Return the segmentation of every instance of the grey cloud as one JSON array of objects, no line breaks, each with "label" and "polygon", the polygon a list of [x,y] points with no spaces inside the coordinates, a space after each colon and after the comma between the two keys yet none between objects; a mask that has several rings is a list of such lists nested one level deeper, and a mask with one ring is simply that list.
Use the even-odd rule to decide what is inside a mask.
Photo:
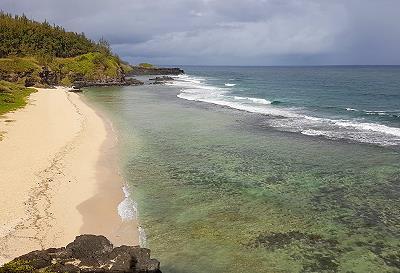
[{"label": "grey cloud", "polygon": [[65,26],[69,30],[84,32],[92,39],[98,39],[103,36],[110,41],[114,50],[123,57],[134,63],[144,61],[162,64],[247,64],[263,65],[286,64],[380,64],[399,63],[400,30],[399,26],[400,20],[396,13],[400,8],[400,1],[392,0],[342,0],[330,1],[308,0],[157,0],[150,1],[140,0],[73,0],[69,1],[53,0],[1,0],[0,9],[13,13],[23,13],[38,20],[45,20]]}]

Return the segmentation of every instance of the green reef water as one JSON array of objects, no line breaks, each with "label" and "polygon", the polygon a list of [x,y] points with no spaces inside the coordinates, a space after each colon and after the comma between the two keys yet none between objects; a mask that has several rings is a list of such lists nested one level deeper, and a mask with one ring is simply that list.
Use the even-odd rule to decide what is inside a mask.
[{"label": "green reef water", "polygon": [[[85,96],[91,104],[105,112],[111,120],[119,136],[122,169],[132,197],[137,203],[139,218],[146,244],[152,251],[152,256],[160,260],[162,271],[167,273],[236,272],[400,272],[400,154],[396,134],[398,127],[395,110],[400,105],[393,102],[399,93],[391,93],[387,108],[393,115],[371,115],[344,110],[348,108],[370,111],[384,111],[379,100],[375,99],[376,110],[366,103],[358,100],[361,95],[357,94],[358,107],[322,92],[320,96],[300,105],[308,89],[305,85],[303,92],[270,97],[257,91],[261,80],[255,81],[256,73],[238,68],[227,76],[210,68],[188,68],[190,74],[208,79],[208,98],[199,86],[186,87],[179,82],[161,86],[151,85],[132,87],[93,88],[85,91]],[[291,89],[287,85],[300,86],[308,77],[297,75],[305,71],[278,72],[274,79],[282,77],[281,73],[289,73],[288,80],[281,82],[281,90]],[[270,91],[275,93],[280,82],[271,82],[265,75]],[[326,120],[364,124],[355,128]],[[390,77],[395,72],[373,71],[374,75]],[[356,78],[372,78],[361,67]],[[329,80],[341,74],[335,70],[322,85],[330,86]],[[301,120],[304,116],[320,119],[318,124]],[[320,103],[318,111],[312,106],[316,100],[324,101],[327,107]],[[289,80],[293,73],[299,77],[297,85]],[[190,84],[200,85],[202,81],[192,78]],[[265,103],[274,100],[282,101],[283,105]],[[306,134],[307,129],[326,133]],[[396,87],[398,83],[394,80],[387,85]],[[325,101],[319,97],[328,96]],[[295,113],[290,118],[287,113]]]}]

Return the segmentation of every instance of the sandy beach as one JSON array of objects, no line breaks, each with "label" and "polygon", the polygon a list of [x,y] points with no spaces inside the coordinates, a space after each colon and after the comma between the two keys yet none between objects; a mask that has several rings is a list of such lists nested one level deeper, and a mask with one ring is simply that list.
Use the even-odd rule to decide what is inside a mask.
[{"label": "sandy beach", "polygon": [[30,96],[28,106],[0,118],[0,235],[0,265],[19,255],[38,249],[64,246],[80,234],[101,234],[107,237],[116,245],[124,244],[138,245],[137,221],[122,222],[117,210],[118,204],[125,198],[122,191],[123,179],[119,174],[116,153],[117,138],[111,129],[111,125],[98,113],[82,101],[80,95],[68,92],[63,88],[55,89],[40,89]]}]

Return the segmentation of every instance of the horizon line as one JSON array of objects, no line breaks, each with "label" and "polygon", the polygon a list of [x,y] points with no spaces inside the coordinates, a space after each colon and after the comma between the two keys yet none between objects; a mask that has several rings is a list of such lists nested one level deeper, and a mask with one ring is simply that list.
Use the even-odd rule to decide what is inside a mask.
[{"label": "horizon line", "polygon": [[345,67],[343,66],[350,67],[361,67],[382,66],[386,66],[391,67],[396,66],[400,66],[400,64],[333,64],[311,65],[226,65],[220,64],[216,65],[206,64],[155,64],[155,66],[160,66],[158,67],[165,66],[170,67],[175,66],[173,67],[186,66],[190,66],[217,67]]}]

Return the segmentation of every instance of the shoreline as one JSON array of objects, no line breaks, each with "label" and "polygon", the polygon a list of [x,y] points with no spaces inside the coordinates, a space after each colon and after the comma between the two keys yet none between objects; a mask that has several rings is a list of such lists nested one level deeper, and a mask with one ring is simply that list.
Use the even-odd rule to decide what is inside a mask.
[{"label": "shoreline", "polygon": [[[138,223],[136,219],[123,219],[118,210],[119,206],[127,199],[124,189],[127,186],[121,174],[118,160],[118,137],[114,129],[111,121],[103,112],[91,105],[87,101],[82,95],[78,95],[81,101],[93,111],[103,122],[106,132],[106,138],[101,147],[101,155],[98,159],[96,166],[96,178],[98,181],[98,193],[79,205],[78,208],[83,217],[83,224],[80,230],[80,234],[92,234],[105,235],[116,247],[124,244],[131,245],[139,245],[139,236]],[[104,219],[105,211],[108,215],[106,218],[114,220],[106,225],[98,225],[98,219]],[[109,208],[115,208],[112,210]]]},{"label": "shoreline", "polygon": [[77,235],[85,233],[106,235],[114,245],[126,244],[131,245],[139,245],[137,221],[123,221],[118,214],[117,206],[125,199],[122,189],[124,185],[123,180],[118,171],[116,152],[116,138],[109,122],[102,114],[88,105],[80,95],[68,92],[62,86],[55,89],[40,89],[29,97],[27,105],[23,108],[8,114],[0,119],[0,129],[3,138],[0,142],[0,163],[2,175],[0,189],[2,196],[0,200],[0,265],[19,255],[35,250],[51,247],[60,247],[73,240]]}]

